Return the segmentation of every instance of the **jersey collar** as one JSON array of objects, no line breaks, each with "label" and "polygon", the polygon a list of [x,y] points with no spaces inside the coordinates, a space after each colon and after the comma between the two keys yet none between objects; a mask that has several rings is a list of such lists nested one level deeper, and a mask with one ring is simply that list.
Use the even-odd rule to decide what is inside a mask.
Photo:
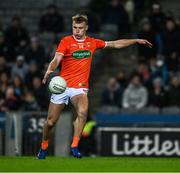
[{"label": "jersey collar", "polygon": [[86,38],[86,35],[84,39],[80,40],[76,39],[74,35],[72,35],[75,41],[76,40],[78,42],[84,42]]}]

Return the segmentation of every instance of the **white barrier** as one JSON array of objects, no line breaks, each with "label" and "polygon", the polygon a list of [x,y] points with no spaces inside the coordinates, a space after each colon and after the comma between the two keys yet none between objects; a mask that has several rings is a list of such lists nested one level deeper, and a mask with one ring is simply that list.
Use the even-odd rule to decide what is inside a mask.
[{"label": "white barrier", "polygon": [[[5,155],[36,155],[39,149],[41,141],[42,135],[43,125],[46,119],[47,113],[45,112],[8,112],[10,113],[6,113],[6,118],[5,139]],[[49,154],[52,154],[58,156],[68,156],[69,154],[69,145],[71,141],[72,129],[72,113],[70,112],[63,112],[56,126],[54,135],[50,141]]]}]

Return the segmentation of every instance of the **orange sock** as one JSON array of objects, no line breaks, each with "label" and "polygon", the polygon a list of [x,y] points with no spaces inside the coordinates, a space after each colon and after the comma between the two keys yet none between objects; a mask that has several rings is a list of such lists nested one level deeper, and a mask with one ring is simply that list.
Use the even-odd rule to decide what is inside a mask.
[{"label": "orange sock", "polygon": [[77,147],[80,139],[78,136],[74,136],[73,139],[73,143],[72,141],[71,147]]},{"label": "orange sock", "polygon": [[48,142],[49,144],[48,140],[43,140],[41,144],[41,147],[44,151],[45,150],[48,148]]}]

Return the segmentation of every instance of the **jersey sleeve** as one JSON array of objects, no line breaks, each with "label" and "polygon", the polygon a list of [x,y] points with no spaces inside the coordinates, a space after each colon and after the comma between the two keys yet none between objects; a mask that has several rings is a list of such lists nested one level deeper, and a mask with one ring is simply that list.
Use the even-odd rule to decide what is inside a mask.
[{"label": "jersey sleeve", "polygon": [[95,39],[96,43],[96,48],[99,49],[105,48],[106,44],[106,42],[102,40],[98,39]]},{"label": "jersey sleeve", "polygon": [[57,48],[56,52],[59,53],[63,54],[63,56],[66,52],[67,48],[66,43],[64,39],[62,39]]}]

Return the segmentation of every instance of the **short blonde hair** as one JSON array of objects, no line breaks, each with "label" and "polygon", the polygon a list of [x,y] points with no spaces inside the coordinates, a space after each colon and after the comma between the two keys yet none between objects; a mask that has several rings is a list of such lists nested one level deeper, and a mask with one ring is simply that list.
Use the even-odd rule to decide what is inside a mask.
[{"label": "short blonde hair", "polygon": [[84,23],[88,24],[88,19],[87,15],[83,14],[77,14],[72,17],[72,21],[74,21],[75,23],[79,23],[86,22]]}]

